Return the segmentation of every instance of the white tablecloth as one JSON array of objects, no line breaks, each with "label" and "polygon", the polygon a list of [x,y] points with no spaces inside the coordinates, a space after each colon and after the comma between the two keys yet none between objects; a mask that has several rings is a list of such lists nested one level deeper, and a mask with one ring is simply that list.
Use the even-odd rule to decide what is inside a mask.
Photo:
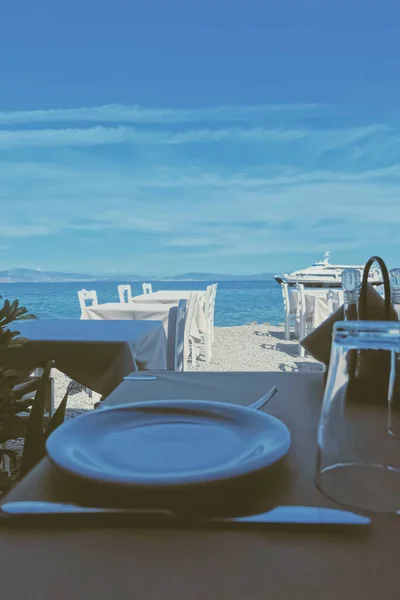
[{"label": "white tablecloth", "polygon": [[319,296],[315,296],[313,299],[313,309],[312,314],[313,324],[313,328],[316,328],[332,314],[332,304],[328,298],[328,293],[325,297]]},{"label": "white tablecloth", "polygon": [[[333,310],[332,302],[329,298],[329,293],[336,295],[335,300],[338,302],[339,306],[343,303],[343,290],[331,290],[324,288],[311,288],[305,289],[306,309],[307,316],[312,316],[313,328],[316,328],[332,314]],[[294,301],[298,308],[298,294],[297,289],[291,289],[290,292]]]},{"label": "white tablecloth", "polygon": [[195,302],[191,332],[191,335],[194,337],[195,341],[199,341],[201,336],[198,334],[208,332],[209,325],[204,310],[206,294],[206,291],[192,290],[162,290],[148,294],[143,294],[132,298],[132,304],[147,304],[152,303],[156,304],[161,303],[170,304],[176,306],[182,298],[183,299],[189,300],[191,294]]},{"label": "white tablecloth", "polygon": [[190,295],[193,294],[198,297],[199,301],[205,300],[206,294],[206,290],[161,290],[159,291],[153,292],[150,294],[143,294],[133,297],[131,301],[138,302],[146,302],[144,303],[153,302],[173,302],[178,303],[180,299],[189,299]]},{"label": "white tablecloth", "polygon": [[[168,303],[143,303],[145,302],[135,303],[131,302],[129,303],[107,303],[85,308],[81,315],[81,319],[96,320],[111,320],[115,319],[122,320],[133,320],[137,321],[142,320],[158,321],[162,322],[166,335],[168,334],[168,324],[169,312],[172,307],[176,306],[176,302]],[[193,318],[190,329],[190,334],[196,341],[200,341],[201,335],[198,328],[199,318]]]},{"label": "white tablecloth", "polygon": [[147,321],[108,321],[56,320],[37,319],[18,322],[14,328],[30,341],[25,346],[2,351],[2,355],[11,366],[24,370],[33,370],[38,367],[43,367],[49,360],[55,360],[55,367],[84,386],[104,395],[108,394],[122,381],[123,377],[133,370],[166,370],[166,338],[162,323]]},{"label": "white tablecloth", "polygon": [[322,323],[342,305],[344,301],[344,294],[343,290],[339,289],[340,290],[328,290],[326,297],[322,296],[315,296],[314,299],[313,326],[315,328],[319,326]]},{"label": "white tablecloth", "polygon": [[141,304],[136,306],[131,303],[105,303],[94,306],[86,307],[82,312],[81,319],[86,320],[133,320],[137,321],[142,320],[158,321],[162,322],[166,333],[167,329],[169,310],[172,305],[157,303]]}]

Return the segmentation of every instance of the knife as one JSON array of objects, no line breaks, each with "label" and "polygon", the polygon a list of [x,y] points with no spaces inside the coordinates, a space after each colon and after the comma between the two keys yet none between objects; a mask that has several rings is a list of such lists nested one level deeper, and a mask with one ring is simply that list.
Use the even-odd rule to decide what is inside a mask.
[{"label": "knife", "polygon": [[157,376],[126,376],[122,378],[124,379],[122,380],[133,381],[153,381],[158,379]]},{"label": "knife", "polygon": [[365,526],[370,524],[370,518],[354,513],[337,509],[303,506],[280,506],[263,513],[244,516],[225,518],[219,517],[215,518],[187,515],[182,515],[166,509],[128,509],[84,507],[73,504],[33,501],[17,501],[4,503],[1,507],[2,516],[12,523],[15,519],[32,517],[31,522],[40,517],[48,518],[77,517],[97,517],[97,523],[100,516],[117,517],[122,517],[125,523],[139,527],[155,527],[168,528],[181,527],[202,528],[224,526],[258,526],[275,524],[282,525],[300,525]]}]

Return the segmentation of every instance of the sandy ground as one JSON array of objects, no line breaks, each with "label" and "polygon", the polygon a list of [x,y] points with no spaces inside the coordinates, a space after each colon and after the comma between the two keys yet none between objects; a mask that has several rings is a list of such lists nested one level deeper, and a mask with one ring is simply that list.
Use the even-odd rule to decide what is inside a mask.
[{"label": "sandy ground", "polygon": [[215,328],[215,341],[213,347],[213,353],[212,362],[208,364],[204,362],[204,356],[200,356],[195,370],[200,371],[289,371],[312,370],[322,370],[322,365],[307,355],[303,359],[299,355],[299,345],[297,340],[284,341],[284,332],[283,327],[276,327],[265,324],[257,324],[232,327],[223,327]]}]

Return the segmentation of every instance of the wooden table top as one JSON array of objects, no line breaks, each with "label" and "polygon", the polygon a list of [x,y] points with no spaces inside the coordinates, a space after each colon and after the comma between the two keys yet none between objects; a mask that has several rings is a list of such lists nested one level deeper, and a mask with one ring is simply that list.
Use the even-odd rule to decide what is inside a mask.
[{"label": "wooden table top", "polygon": [[[398,588],[397,561],[400,527],[397,516],[376,516],[366,534],[313,531],[271,531],[141,530],[114,528],[83,529],[0,529],[0,547],[2,551],[0,570],[2,585],[13,600],[65,598],[94,599],[192,599],[264,600],[269,597],[275,600],[294,598],[315,599],[374,599],[391,594]],[[177,398],[227,401],[248,405],[276,384],[280,390],[264,409],[284,421],[292,433],[292,446],[275,479],[270,481],[265,497],[256,502],[335,507],[314,486],[316,435],[323,388],[322,373],[187,373],[155,372],[156,381],[124,381],[105,401],[110,405],[142,400]],[[72,488],[46,459],[9,493],[6,500],[38,499],[60,501],[79,501],[79,491]]]}]

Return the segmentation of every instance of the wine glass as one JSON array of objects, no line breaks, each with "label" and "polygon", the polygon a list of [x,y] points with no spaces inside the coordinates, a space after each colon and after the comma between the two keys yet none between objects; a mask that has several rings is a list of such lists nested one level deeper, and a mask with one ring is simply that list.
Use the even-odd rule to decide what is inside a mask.
[{"label": "wine glass", "polygon": [[335,323],[330,363],[318,430],[318,450],[316,480],[317,487],[327,496],[340,504],[353,508],[374,512],[393,513],[400,511],[400,322],[344,321]]}]

